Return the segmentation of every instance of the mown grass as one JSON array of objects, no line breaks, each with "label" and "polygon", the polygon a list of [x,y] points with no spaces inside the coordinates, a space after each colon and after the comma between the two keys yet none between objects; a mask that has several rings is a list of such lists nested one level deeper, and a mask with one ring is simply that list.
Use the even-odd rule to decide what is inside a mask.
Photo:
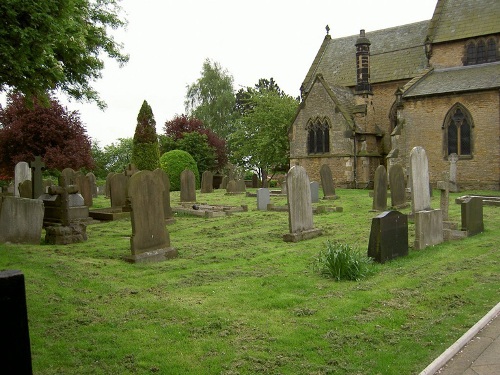
[{"label": "mown grass", "polygon": [[[371,219],[377,214],[370,211],[372,204],[367,191],[338,189],[340,200],[319,204],[343,206],[344,212],[331,212],[315,215],[314,222],[325,234],[321,237],[298,243],[284,243],[281,236],[289,230],[287,213],[257,211],[255,198],[224,195],[220,190],[212,194],[198,194],[198,201],[213,204],[248,204],[249,212],[213,219],[178,215],[174,224],[168,226],[172,245],[179,250],[179,258],[155,264],[128,264],[121,259],[130,253],[131,220],[89,225],[87,229],[89,239],[85,243],[62,246],[0,244],[0,269],[20,269],[25,275],[34,372],[38,374],[410,374],[421,371],[498,302],[499,288],[500,208],[484,206],[485,232],[467,239],[446,243],[420,251],[410,251],[409,256],[376,266],[374,274],[358,282],[334,282],[313,271],[312,262],[330,239],[363,249],[367,248]],[[450,218],[460,223],[460,206],[450,203]],[[110,203],[99,197],[94,206],[103,207]],[[286,204],[285,198],[271,198],[276,205]],[[431,206],[439,208],[439,195],[435,194]],[[173,206],[179,200],[178,192],[171,193]],[[413,241],[414,226],[410,224],[410,245]]]}]

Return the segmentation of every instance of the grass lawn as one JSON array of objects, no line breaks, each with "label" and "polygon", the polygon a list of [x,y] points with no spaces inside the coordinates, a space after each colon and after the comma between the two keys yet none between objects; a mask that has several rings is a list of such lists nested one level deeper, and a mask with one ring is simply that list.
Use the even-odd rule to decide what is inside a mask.
[{"label": "grass lawn", "polygon": [[[413,251],[414,225],[409,227],[410,255],[378,266],[373,275],[359,282],[335,282],[314,272],[310,265],[328,240],[345,242],[366,252],[373,213],[368,191],[336,189],[341,199],[318,204],[343,206],[343,212],[328,212],[313,216],[315,225],[323,230],[324,236],[298,243],[285,243],[281,236],[288,232],[288,215],[284,212],[256,211],[256,198],[223,195],[224,191],[196,195],[199,202],[214,204],[248,205],[250,211],[212,219],[177,215],[175,223],[168,226],[172,246],[178,249],[179,257],[162,263],[130,264],[121,259],[130,253],[131,222],[126,220],[88,225],[88,242],[63,246],[0,244],[0,269],[19,269],[25,276],[34,374],[402,374],[415,374],[422,370],[500,301],[500,207],[484,206],[485,232],[467,239],[445,243],[419,251]],[[450,195],[450,218],[460,224],[460,206],[454,203],[455,197],[471,192]],[[110,202],[101,197],[96,200],[95,207],[107,207]],[[439,192],[435,191],[431,207],[439,209]],[[171,192],[172,205],[178,204],[179,192]],[[272,197],[272,204],[283,205],[286,199]],[[493,195],[499,192],[474,192]]]}]

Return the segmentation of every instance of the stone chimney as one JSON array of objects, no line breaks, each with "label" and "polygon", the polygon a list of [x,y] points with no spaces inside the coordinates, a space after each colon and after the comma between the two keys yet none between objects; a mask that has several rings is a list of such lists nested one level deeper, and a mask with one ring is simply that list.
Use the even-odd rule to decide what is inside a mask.
[{"label": "stone chimney", "polygon": [[356,66],[357,70],[356,83],[356,94],[372,94],[372,88],[370,82],[370,47],[371,43],[368,38],[366,38],[364,29],[360,30],[360,35],[355,44],[356,48]]}]

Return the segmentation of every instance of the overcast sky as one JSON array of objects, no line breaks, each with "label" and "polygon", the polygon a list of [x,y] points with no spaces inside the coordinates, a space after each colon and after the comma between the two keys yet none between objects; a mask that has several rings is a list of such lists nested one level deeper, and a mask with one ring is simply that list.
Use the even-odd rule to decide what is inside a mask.
[{"label": "overcast sky", "polygon": [[285,93],[298,97],[301,84],[326,34],[325,26],[329,25],[332,38],[358,34],[360,29],[371,31],[431,19],[437,0],[300,0],[253,0],[249,1],[227,0],[123,0],[121,4],[126,18],[129,23],[126,30],[115,33],[118,41],[124,44],[124,51],[130,55],[130,62],[122,69],[113,61],[107,61],[103,76],[94,86],[109,107],[104,111],[99,110],[95,104],[82,104],[61,99],[72,110],[78,110],[89,135],[102,146],[115,142],[120,138],[133,137],[137,116],[143,100],[147,100],[152,108],[157,125],[157,132],[162,134],[165,121],[170,120],[177,114],[183,114],[186,88],[200,77],[203,62],[207,58],[217,62],[233,76],[235,91],[242,87],[252,86],[261,78],[273,78]]}]

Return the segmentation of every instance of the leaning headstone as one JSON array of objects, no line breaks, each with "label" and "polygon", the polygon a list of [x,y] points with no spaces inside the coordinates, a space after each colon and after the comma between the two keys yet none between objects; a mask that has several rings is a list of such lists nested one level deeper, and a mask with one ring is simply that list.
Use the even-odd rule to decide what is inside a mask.
[{"label": "leaning headstone", "polygon": [[467,236],[472,236],[484,232],[483,209],[483,201],[481,197],[467,197],[461,204],[461,215],[462,231],[467,231]]},{"label": "leaning headstone", "polygon": [[201,193],[212,193],[213,191],[213,173],[210,171],[204,171],[202,175],[201,188]]},{"label": "leaning headstone", "polygon": [[284,234],[283,239],[287,242],[296,242],[316,237],[323,233],[320,229],[314,228],[313,221],[313,214],[311,200],[310,181],[304,168],[300,166],[293,166],[289,171],[286,178],[289,219],[289,229],[290,233]]},{"label": "leaning headstone", "polygon": [[110,193],[111,207],[122,207],[126,205],[127,187],[128,177],[121,173],[117,173],[110,177]]},{"label": "leaning headstone", "polygon": [[334,184],[332,173],[330,168],[327,164],[323,164],[320,169],[321,184],[323,191],[324,198],[322,199],[337,199]]},{"label": "leaning headstone", "polygon": [[40,156],[36,156],[34,161],[29,164],[32,170],[32,198],[37,199],[44,193],[42,172],[45,167],[45,163],[42,161]]},{"label": "leaning headstone", "polygon": [[457,163],[459,158],[457,154],[453,153],[448,156],[448,161],[450,162],[449,177],[449,191],[452,192],[459,192],[459,189],[457,183]]},{"label": "leaning headstone", "polygon": [[441,209],[436,209],[434,210],[421,210],[414,213],[415,217],[415,236],[414,247],[417,251],[443,242],[443,222]]},{"label": "leaning headstone", "polygon": [[88,179],[90,184],[92,197],[95,198],[98,196],[98,191],[96,181],[96,176],[91,172],[90,172],[86,174],[86,176]]},{"label": "leaning headstone", "polygon": [[318,203],[319,201],[319,183],[316,181],[312,181],[310,184],[311,198],[311,202],[314,203]]},{"label": "leaning headstone", "polygon": [[156,168],[153,172],[160,182],[162,189],[162,198],[164,214],[164,218],[165,220],[173,222],[173,212],[171,207],[170,198],[170,182],[168,176],[164,170],[160,168]]},{"label": "leaning headstone", "polygon": [[38,199],[31,199],[19,198],[11,196],[7,196],[3,198],[2,207],[0,214],[0,243],[8,242],[17,243],[40,244],[43,224],[44,212],[44,205],[42,201]]},{"label": "leaning headstone", "polygon": [[14,179],[14,196],[19,197],[21,196],[19,190],[19,185],[25,181],[26,180],[27,180],[31,181],[32,177],[31,170],[29,164],[26,162],[20,162],[15,165]]},{"label": "leaning headstone", "polygon": [[131,211],[132,235],[130,239],[131,247],[131,256],[125,258],[128,262],[135,263],[149,261],[160,261],[177,256],[177,250],[171,247],[169,234],[165,226],[164,217],[163,192],[164,188],[155,174],[150,171],[144,170],[133,174],[130,178],[128,185],[128,198],[131,203]]},{"label": "leaning headstone", "polygon": [[23,198],[32,199],[33,195],[33,190],[32,181],[30,180],[26,180],[19,184],[19,185],[18,189],[20,197]]},{"label": "leaning headstone", "polygon": [[399,164],[394,164],[389,170],[389,182],[391,197],[391,206],[397,208],[401,208],[406,206],[406,197],[405,180],[403,167]]},{"label": "leaning headstone", "polygon": [[413,148],[410,154],[410,184],[411,192],[412,212],[415,213],[419,211],[430,210],[430,197],[429,180],[428,161],[425,150],[422,147],[418,146]]},{"label": "leaning headstone", "polygon": [[397,211],[385,211],[372,219],[371,229],[368,248],[368,256],[372,258],[379,263],[383,263],[394,258],[408,255],[408,216]]},{"label": "leaning headstone", "polygon": [[196,185],[194,172],[190,170],[186,169],[181,172],[180,179],[180,202],[196,202]]},{"label": "leaning headstone", "polygon": [[0,272],[0,345],[2,349],[1,371],[4,374],[32,374],[32,363],[28,320],[25,285],[24,276],[22,272],[17,270],[5,270]]},{"label": "leaning headstone", "polygon": [[373,211],[385,211],[387,208],[387,175],[385,167],[383,165],[379,165],[376,170],[374,180],[374,191],[372,207]]},{"label": "leaning headstone", "polygon": [[267,210],[268,205],[270,202],[270,194],[269,189],[265,188],[261,188],[257,189],[257,209],[260,210]]}]

